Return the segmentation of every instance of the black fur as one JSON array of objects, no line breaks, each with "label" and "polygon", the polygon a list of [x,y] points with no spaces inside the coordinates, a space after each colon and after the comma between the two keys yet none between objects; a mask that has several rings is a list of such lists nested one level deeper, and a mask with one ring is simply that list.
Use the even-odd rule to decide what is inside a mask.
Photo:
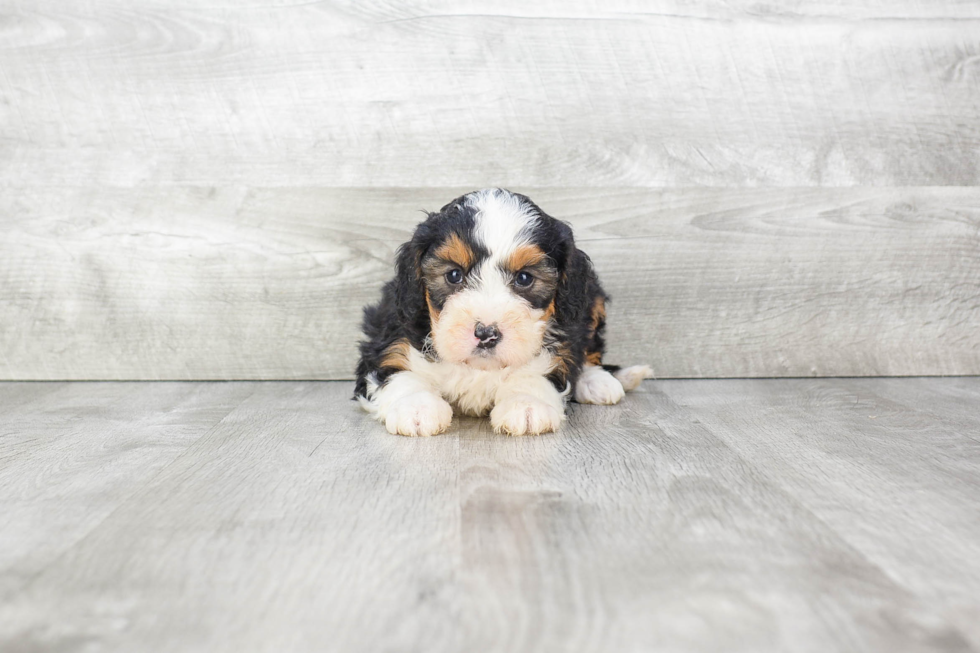
[{"label": "black fur", "polygon": [[559,366],[548,377],[561,392],[569,384],[573,388],[586,361],[586,355],[593,353],[603,354],[604,349],[603,333],[605,326],[605,318],[600,319],[595,329],[592,328],[593,318],[592,310],[598,297],[605,303],[610,300],[600,285],[589,257],[581,250],[573,248],[566,264],[564,275],[557,289],[555,322],[561,334],[555,349],[565,360],[565,367]]},{"label": "black fur", "polygon": [[[451,202],[418,225],[411,240],[400,247],[396,259],[396,277],[383,286],[381,302],[365,308],[362,328],[366,338],[360,344],[360,359],[356,372],[355,396],[367,396],[367,378],[373,373],[382,386],[397,369],[381,365],[385,353],[392,344],[404,338],[420,352],[431,329],[423,266],[432,265],[426,257],[455,233],[469,245],[479,257],[487,255],[472,239],[475,217],[473,210],[465,205],[465,195]],[[595,324],[593,311],[597,300],[608,301],[588,256],[576,247],[571,228],[566,224],[546,214],[524,195],[514,195],[536,211],[541,218],[532,239],[549,258],[545,264],[557,282],[553,294],[555,309],[545,344],[561,361],[548,378],[560,392],[575,383],[589,354],[603,354],[604,317]],[[431,287],[429,295],[435,309],[440,310],[448,296],[446,289]],[[526,296],[535,308],[544,309],[551,303],[552,295],[547,296]]]}]

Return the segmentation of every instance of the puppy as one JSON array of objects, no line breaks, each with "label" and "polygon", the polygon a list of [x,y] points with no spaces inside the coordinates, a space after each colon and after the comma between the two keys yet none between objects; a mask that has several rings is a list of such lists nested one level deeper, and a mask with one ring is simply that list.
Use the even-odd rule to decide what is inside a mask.
[{"label": "puppy", "polygon": [[615,404],[652,372],[648,366],[621,368],[602,365],[605,306],[607,299],[587,254],[576,248],[570,226],[547,215],[527,197],[500,189],[485,189],[457,198],[419,224],[411,240],[397,250],[396,278],[384,285],[381,302],[365,309],[354,398],[393,434],[428,437],[448,429],[455,409],[469,415],[488,415],[495,431],[513,435],[538,434],[556,430],[564,418],[564,404],[569,393],[580,403]]}]

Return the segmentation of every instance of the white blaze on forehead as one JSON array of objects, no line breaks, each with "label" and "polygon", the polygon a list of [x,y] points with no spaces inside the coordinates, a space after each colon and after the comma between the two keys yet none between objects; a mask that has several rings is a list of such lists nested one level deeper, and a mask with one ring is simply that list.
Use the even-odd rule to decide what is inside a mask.
[{"label": "white blaze on forehead", "polygon": [[489,253],[488,267],[496,267],[520,246],[529,243],[532,232],[539,220],[538,214],[528,205],[515,195],[502,189],[495,188],[474,192],[467,196],[466,205],[476,211],[475,222],[475,238]]}]

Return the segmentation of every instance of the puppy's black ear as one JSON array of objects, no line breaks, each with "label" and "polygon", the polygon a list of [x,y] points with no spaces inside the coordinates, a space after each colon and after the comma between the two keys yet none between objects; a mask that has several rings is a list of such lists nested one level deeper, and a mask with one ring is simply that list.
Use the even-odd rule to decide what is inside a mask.
[{"label": "puppy's black ear", "polygon": [[556,222],[557,237],[554,241],[554,253],[552,257],[557,263],[559,271],[559,281],[556,293],[556,316],[558,324],[562,326],[570,326],[582,323],[591,307],[592,286],[596,278],[590,258],[575,246],[571,228],[563,222]]},{"label": "puppy's black ear", "polygon": [[550,251],[546,252],[558,265],[559,273],[564,272],[571,262],[576,248],[573,233],[571,228],[567,223],[558,220],[552,219],[553,231],[549,240],[551,244]]},{"label": "puppy's black ear", "polygon": [[429,246],[430,230],[426,223],[421,223],[416,229],[411,240],[400,246],[396,255],[396,307],[399,320],[420,339],[425,337],[431,328],[428,309],[425,297],[425,287],[421,267],[422,260]]}]

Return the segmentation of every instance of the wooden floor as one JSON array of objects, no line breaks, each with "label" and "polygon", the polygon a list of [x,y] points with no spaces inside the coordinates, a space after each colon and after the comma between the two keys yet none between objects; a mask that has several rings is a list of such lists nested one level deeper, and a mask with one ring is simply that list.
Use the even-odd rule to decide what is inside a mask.
[{"label": "wooden floor", "polygon": [[561,434],[521,439],[495,435],[478,419],[457,420],[448,434],[427,440],[392,437],[356,409],[348,383],[0,383],[0,651],[615,651],[980,651],[980,378],[649,381],[617,407],[574,406]]}]

